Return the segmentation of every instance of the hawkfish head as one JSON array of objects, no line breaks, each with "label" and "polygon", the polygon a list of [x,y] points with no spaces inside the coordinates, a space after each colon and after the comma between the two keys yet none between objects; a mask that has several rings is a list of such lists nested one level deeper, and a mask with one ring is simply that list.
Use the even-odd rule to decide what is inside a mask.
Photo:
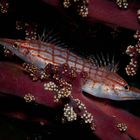
[{"label": "hawkfish head", "polygon": [[113,100],[140,100],[140,89],[139,89],[129,86],[127,82],[120,76],[116,73],[115,72],[111,72],[107,74],[106,77],[101,77],[104,79],[100,80],[97,80],[97,81],[93,79],[93,80],[90,79],[86,81],[84,85],[82,86],[82,90],[85,92],[97,97],[110,99]]},{"label": "hawkfish head", "polygon": [[4,48],[9,50],[14,54],[20,58],[20,59],[25,61],[26,62],[33,64],[41,68],[43,68],[47,65],[46,64],[43,60],[38,58],[37,55],[39,53],[41,44],[42,43],[41,41],[33,40],[16,40],[12,39],[0,38],[0,45],[4,46]]}]

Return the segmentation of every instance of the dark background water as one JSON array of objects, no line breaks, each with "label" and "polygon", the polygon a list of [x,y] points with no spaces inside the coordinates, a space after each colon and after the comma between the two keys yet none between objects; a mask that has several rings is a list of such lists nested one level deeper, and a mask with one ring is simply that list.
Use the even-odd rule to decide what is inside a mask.
[{"label": "dark background water", "polygon": [[[129,56],[124,53],[128,45],[137,43],[133,36],[135,32],[130,30],[119,27],[112,28],[107,26],[102,23],[97,22],[93,23],[88,23],[87,21],[76,16],[73,17],[69,16],[63,16],[54,8],[38,0],[29,0],[31,1],[23,0],[9,0],[10,6],[8,13],[4,14],[0,13],[0,37],[19,39],[25,39],[25,34],[24,30],[20,31],[16,30],[16,21],[21,21],[24,23],[26,22],[32,24],[37,23],[38,26],[37,31],[40,35],[44,28],[48,31],[53,29],[54,32],[59,34],[61,38],[67,45],[69,49],[84,57],[92,55],[96,56],[97,54],[100,55],[101,51],[105,56],[109,55],[110,61],[115,55],[115,61],[119,63],[119,68],[118,73],[131,85],[135,85],[136,87],[140,87],[140,81],[139,79],[140,75],[139,70],[136,76],[132,77],[128,77],[124,70],[126,66],[130,60]],[[30,122],[26,122],[20,121],[13,119],[0,115],[0,140],[23,140],[28,138],[30,140],[37,140],[52,139],[55,135],[59,138],[65,138],[63,134],[65,133],[67,135],[70,133],[69,137],[74,138],[73,136],[80,138],[93,139],[98,139],[91,134],[88,127],[84,125],[81,129],[81,125],[79,122],[62,125],[58,123],[43,127],[39,125]],[[34,104],[28,105],[26,104],[15,97],[16,98],[2,98],[2,101],[0,103],[0,109],[12,109],[16,108],[17,103],[19,107],[18,109],[23,109],[29,113],[33,114],[36,113],[43,115],[47,113],[54,113],[54,110],[49,111],[40,106],[36,107]],[[140,115],[139,107],[140,105],[139,101],[131,101],[129,102],[115,102],[115,104],[125,109],[138,116]],[[0,51],[0,61],[22,61],[15,57],[15,56],[11,59],[4,57],[3,50],[1,46]],[[74,13],[67,12],[71,15]],[[13,104],[13,106],[7,106]]]}]

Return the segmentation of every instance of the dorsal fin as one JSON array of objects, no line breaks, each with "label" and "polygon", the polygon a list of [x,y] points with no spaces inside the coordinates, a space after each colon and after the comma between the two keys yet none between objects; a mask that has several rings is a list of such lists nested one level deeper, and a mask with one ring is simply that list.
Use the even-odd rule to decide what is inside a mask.
[{"label": "dorsal fin", "polygon": [[41,35],[38,35],[38,40],[43,41],[41,42],[52,43],[58,46],[59,48],[59,46],[63,47],[67,47],[67,46],[62,40],[59,34],[57,33],[52,29],[47,31],[48,30],[44,29]]},{"label": "dorsal fin", "polygon": [[100,52],[100,56],[99,54],[97,54],[93,56],[93,55],[89,57],[90,62],[97,67],[107,71],[115,72],[118,71],[118,62],[115,62],[115,58],[114,56],[111,58],[108,53],[105,57],[102,52],[101,54]]}]

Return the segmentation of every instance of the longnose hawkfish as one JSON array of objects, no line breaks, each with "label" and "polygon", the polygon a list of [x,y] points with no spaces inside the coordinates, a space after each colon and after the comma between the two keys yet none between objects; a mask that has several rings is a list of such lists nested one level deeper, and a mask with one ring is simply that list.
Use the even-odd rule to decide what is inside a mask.
[{"label": "longnose hawkfish", "polygon": [[53,64],[54,65],[59,65],[65,63],[72,67],[75,67],[77,70],[79,72],[84,70],[85,71],[89,74],[89,78],[86,81],[81,87],[82,91],[97,97],[110,99],[115,100],[139,100],[140,98],[140,90],[133,87],[130,87],[126,81],[119,75],[114,71],[100,67],[97,66],[92,64],[86,59],[79,56],[72,52],[68,51],[68,49],[62,48],[52,43],[45,42],[40,40],[15,40],[11,39],[1,38],[0,40],[0,44],[25,61],[33,64],[39,68],[45,68],[45,66],[49,63]]}]

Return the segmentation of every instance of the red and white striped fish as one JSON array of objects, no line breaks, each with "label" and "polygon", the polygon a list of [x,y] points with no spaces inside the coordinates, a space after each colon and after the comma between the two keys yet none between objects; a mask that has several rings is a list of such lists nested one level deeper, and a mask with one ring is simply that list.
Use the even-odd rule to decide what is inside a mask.
[{"label": "red and white striped fish", "polygon": [[114,71],[100,67],[97,66],[92,64],[87,60],[81,57],[80,57],[64,48],[61,48],[56,45],[52,43],[48,43],[38,40],[17,40],[1,38],[0,40],[0,44],[4,46],[5,48],[10,50],[11,52],[19,57],[25,61],[31,63],[40,68],[45,68],[45,66],[49,63],[56,65],[67,63],[72,67],[76,68],[78,72],[83,71],[83,70],[89,73],[89,78],[83,86],[82,84],[82,91],[83,91],[97,97],[110,99],[115,100],[139,100],[140,98],[140,90],[129,86],[125,80],[121,77]]}]

